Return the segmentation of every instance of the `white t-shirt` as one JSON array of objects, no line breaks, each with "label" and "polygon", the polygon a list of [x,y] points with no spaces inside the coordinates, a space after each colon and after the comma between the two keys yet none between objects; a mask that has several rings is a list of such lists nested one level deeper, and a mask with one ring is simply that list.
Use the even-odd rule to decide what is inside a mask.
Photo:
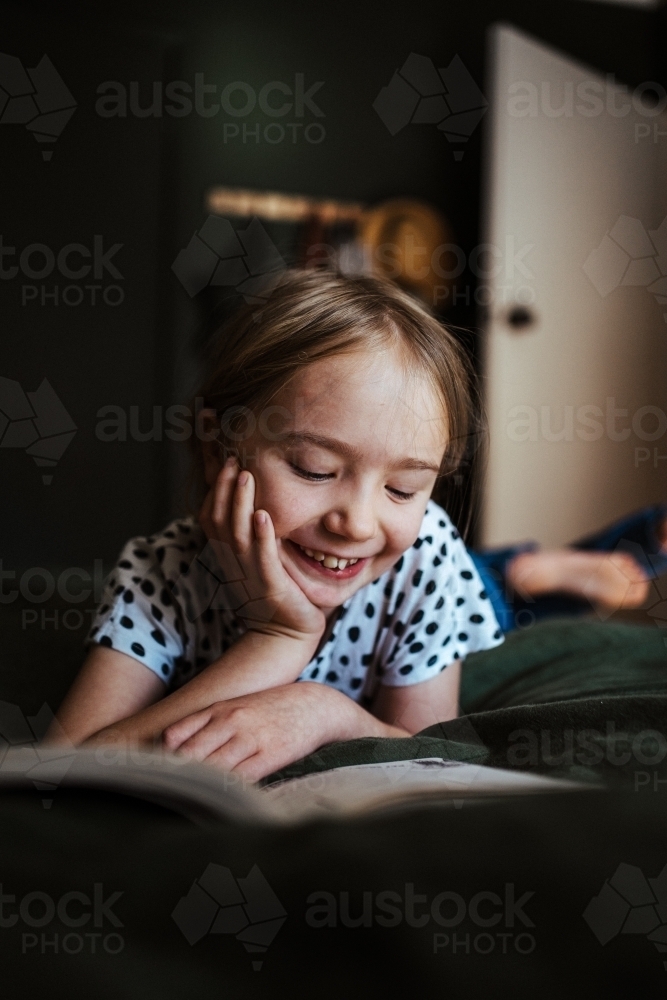
[{"label": "white t-shirt", "polygon": [[[359,702],[368,703],[378,684],[406,686],[426,681],[469,653],[498,645],[503,639],[493,608],[464,544],[445,511],[432,501],[428,503],[417,541],[384,574],[355,593],[341,606],[329,639],[301,673],[299,679],[329,684]],[[169,686],[179,687],[215,660],[247,630],[230,608],[229,590],[220,581],[215,556],[203,532],[193,519],[175,520],[156,536],[129,540],[106,583],[102,601],[87,639],[127,654],[151,669]]]}]

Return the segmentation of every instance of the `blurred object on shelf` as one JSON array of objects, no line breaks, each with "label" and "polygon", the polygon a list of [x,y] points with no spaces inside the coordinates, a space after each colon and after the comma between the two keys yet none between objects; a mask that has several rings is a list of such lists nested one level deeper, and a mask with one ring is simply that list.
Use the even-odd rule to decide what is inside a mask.
[{"label": "blurred object on shelf", "polygon": [[206,209],[214,215],[256,218],[267,223],[292,223],[295,227],[291,257],[294,264],[305,267],[329,266],[349,275],[374,275],[394,281],[436,311],[449,302],[450,274],[455,273],[458,257],[449,224],[434,206],[413,199],[394,198],[373,206],[333,199],[318,199],[300,195],[216,187],[207,192]]},{"label": "blurred object on shelf", "polygon": [[452,280],[446,276],[455,269],[448,260],[443,267],[442,257],[444,253],[456,253],[450,228],[444,217],[433,207],[418,200],[395,198],[370,208],[364,213],[358,233],[358,239],[364,251],[365,258],[371,262],[373,273],[392,280],[419,297],[431,308],[436,308],[439,303],[449,299],[448,290]]},{"label": "blurred object on shelf", "polygon": [[277,192],[259,191],[221,187],[215,187],[208,192],[206,203],[207,210],[213,214],[241,216],[245,217],[256,216],[261,219],[276,221],[305,222],[316,216],[325,225],[358,220],[365,207],[360,203],[339,201],[332,199],[317,199],[300,195],[294,195]]}]

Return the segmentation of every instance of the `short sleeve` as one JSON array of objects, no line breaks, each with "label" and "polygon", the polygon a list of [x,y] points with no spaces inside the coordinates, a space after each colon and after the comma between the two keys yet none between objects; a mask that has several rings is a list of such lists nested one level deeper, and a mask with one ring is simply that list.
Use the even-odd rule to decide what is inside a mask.
[{"label": "short sleeve", "polygon": [[386,630],[376,664],[376,673],[381,683],[390,686],[405,686],[431,679],[455,661],[464,659],[469,653],[495,646],[503,641],[503,635],[483,584],[459,534],[445,513],[434,504],[430,504],[419,537],[411,548],[399,560],[385,586],[391,597],[385,620]]},{"label": "short sleeve", "polygon": [[110,648],[126,654],[142,663],[168,684],[183,661],[187,640],[181,608],[175,597],[173,582],[166,578],[153,548],[145,539],[133,539],[124,547],[117,564],[106,582],[101,602],[86,641]]}]

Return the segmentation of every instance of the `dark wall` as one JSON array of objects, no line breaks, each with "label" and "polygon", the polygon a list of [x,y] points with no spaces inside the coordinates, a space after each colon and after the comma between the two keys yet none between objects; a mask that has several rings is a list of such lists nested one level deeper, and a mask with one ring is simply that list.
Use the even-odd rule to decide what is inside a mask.
[{"label": "dark wall", "polygon": [[[458,162],[444,136],[433,127],[410,125],[393,137],[371,107],[378,93],[413,51],[445,67],[457,54],[484,90],[487,71],[486,34],[489,23],[508,21],[631,85],[661,77],[661,16],[615,6],[578,2],[423,2],[416,6],[270,4],[228,5],[202,1],[189,4],[121,3],[93,12],[84,4],[3,4],[3,52],[34,68],[46,52],[76,102],[76,109],[54,144],[49,162],[25,124],[0,124],[0,164],[3,178],[2,241],[17,254],[3,257],[1,374],[31,393],[46,377],[76,426],[76,433],[55,468],[38,467],[23,448],[0,448],[2,495],[0,553],[5,569],[90,567],[96,558],[108,564],[128,536],[157,529],[179,505],[185,445],[175,445],[157,426],[153,440],[138,440],[153,424],[153,408],[184,402],[196,385],[196,346],[210,318],[211,300],[205,296],[190,298],[171,271],[171,262],[205,220],[204,193],[213,184],[273,189],[372,202],[399,194],[422,198],[437,205],[450,220],[457,242],[466,253],[479,241],[484,128],[475,129]],[[307,88],[322,80],[313,99],[323,116],[309,111],[272,120],[258,110],[245,117],[191,113],[181,117],[134,112],[107,117],[100,113],[98,88],[106,81],[138,85],[139,107],[150,108],[154,81],[183,80],[193,85],[198,73],[220,93],[225,84],[241,79],[256,91],[274,79],[293,88],[300,72]],[[56,270],[42,278],[6,272],[30,243],[44,245],[55,255],[70,242],[92,249],[96,236],[106,250],[119,243],[110,265],[97,277],[69,278]],[[474,306],[472,277],[462,276],[460,298],[446,318],[474,330],[479,319]],[[273,121],[325,127],[322,142],[306,142],[301,128],[274,143],[264,140],[264,127]],[[100,408],[116,406],[128,417],[126,440],[102,440],[114,431],[100,427]],[[293,251],[288,234],[272,231],[285,258]],[[27,262],[35,271],[49,263],[39,249]],[[129,422],[131,407],[139,416],[138,432]],[[86,284],[99,285],[93,305]]]}]

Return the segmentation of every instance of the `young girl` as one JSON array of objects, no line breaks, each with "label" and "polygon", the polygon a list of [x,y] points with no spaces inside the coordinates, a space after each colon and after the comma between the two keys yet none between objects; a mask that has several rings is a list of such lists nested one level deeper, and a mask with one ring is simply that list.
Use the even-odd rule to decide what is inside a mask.
[{"label": "young girl", "polygon": [[405,736],[457,715],[460,663],[469,652],[497,645],[504,638],[474,563],[446,513],[430,499],[437,477],[457,467],[472,421],[468,367],[455,338],[416,301],[394,285],[370,278],[353,279],[322,271],[286,272],[263,305],[245,307],[219,338],[204,388],[194,439],[206,495],[197,520],[177,520],[156,536],[130,540],[111,575],[89,638],[93,647],[58,716],[62,730],[74,743],[156,742],[256,780],[331,741],[366,736]]}]

